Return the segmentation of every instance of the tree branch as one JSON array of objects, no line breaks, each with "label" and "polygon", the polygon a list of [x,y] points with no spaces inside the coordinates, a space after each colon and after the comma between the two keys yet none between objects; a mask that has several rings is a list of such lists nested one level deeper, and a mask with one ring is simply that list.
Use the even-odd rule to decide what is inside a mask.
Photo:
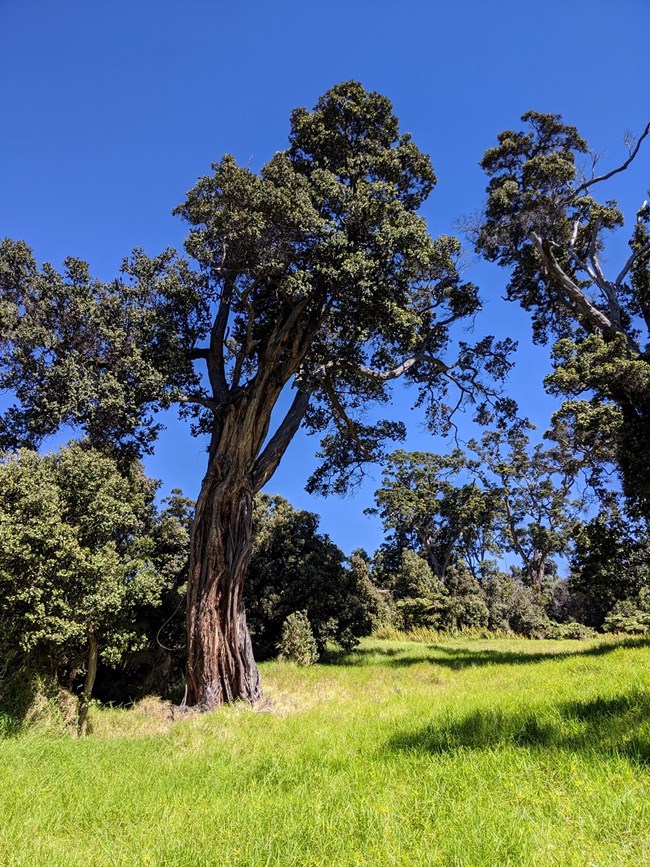
[{"label": "tree branch", "polygon": [[398,378],[405,373],[416,364],[420,362],[426,363],[436,367],[438,371],[446,373],[449,368],[441,360],[422,354],[418,354],[409,358],[393,369],[386,371],[380,371],[364,366],[359,367],[360,372],[369,377],[386,381]]},{"label": "tree branch", "polygon": [[217,401],[196,395],[181,395],[178,399],[180,403],[189,404],[194,404],[202,406],[209,409],[214,412],[215,412],[219,409],[220,405]]},{"label": "tree branch", "polygon": [[636,251],[629,257],[620,273],[616,279],[615,285],[620,286],[630,270],[634,265],[637,260],[641,258],[646,254],[650,252],[650,240],[645,245]]},{"label": "tree branch", "polygon": [[252,483],[254,491],[259,491],[274,473],[289,444],[299,428],[309,404],[311,392],[299,388],[289,409],[280,425],[255,462],[252,474]]},{"label": "tree branch", "polygon": [[355,442],[364,456],[364,460],[372,460],[372,455],[367,452],[359,437],[357,426],[348,415],[336,392],[336,391],[328,377],[323,382],[323,388],[330,400],[334,411],[334,422],[338,428],[337,419],[344,425],[351,440]]},{"label": "tree branch", "polygon": [[565,272],[561,267],[554,256],[549,242],[543,239],[536,233],[532,233],[532,239],[541,257],[547,273],[555,278],[563,287],[579,311],[594,325],[601,331],[610,332],[617,330],[609,319],[596,307],[592,303],[577,285]]},{"label": "tree branch", "polygon": [[228,387],[225,371],[224,352],[224,343],[225,333],[230,313],[233,289],[232,281],[226,280],[219,304],[219,308],[211,330],[209,351],[207,357],[208,373],[214,396],[219,403],[227,403]]},{"label": "tree branch", "polygon": [[190,360],[206,359],[206,361],[209,357],[210,352],[209,348],[203,347],[198,347],[188,351],[187,355]]},{"label": "tree branch", "polygon": [[633,161],[638,153],[643,140],[647,137],[650,132],[650,123],[649,121],[628,158],[622,165],[600,176],[590,179],[579,186],[574,193],[574,197],[595,184],[609,179],[615,175],[627,169]]}]

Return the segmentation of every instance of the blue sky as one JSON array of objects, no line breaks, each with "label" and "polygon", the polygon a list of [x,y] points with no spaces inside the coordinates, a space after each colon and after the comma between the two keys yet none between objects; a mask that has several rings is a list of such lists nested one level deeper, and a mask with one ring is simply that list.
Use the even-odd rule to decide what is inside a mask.
[{"label": "blue sky", "polygon": [[[289,111],[300,105],[311,107],[322,92],[339,81],[353,78],[391,98],[403,126],[432,157],[439,181],[424,211],[432,233],[453,232],[455,221],[480,208],[485,181],[477,162],[500,130],[515,126],[526,109],[561,113],[579,128],[608,168],[624,160],[623,133],[640,132],[650,116],[648,77],[650,0],[548,0],[544,3],[414,0],[403,2],[352,0],[310,4],[293,0],[235,3],[201,0],[113,0],[108,4],[85,0],[0,0],[2,127],[0,139],[0,235],[27,240],[38,258],[59,266],[67,254],[87,259],[98,278],[111,279],[132,247],[141,245],[150,253],[182,244],[185,226],[169,213],[199,177],[226,151],[255,169],[286,145]],[[469,256],[467,277],[480,285],[485,308],[477,324],[478,332],[513,336],[520,341],[518,364],[507,388],[542,430],[554,407],[540,384],[549,367],[547,350],[531,347],[527,315],[502,300],[506,274]],[[325,500],[308,496],[303,489],[318,442],[299,433],[268,489],[322,515],[321,527],[347,552],[361,545],[372,551],[382,539],[377,520],[363,515],[381,474],[376,469],[354,498]],[[195,497],[205,468],[204,445],[171,415],[154,455],[146,461],[149,473],[163,480],[163,493],[176,486]],[[650,148],[646,148],[632,170],[611,188],[631,217],[644,199],[650,180]],[[410,395],[397,387],[392,413],[409,424],[408,448],[441,450],[408,409]]]}]

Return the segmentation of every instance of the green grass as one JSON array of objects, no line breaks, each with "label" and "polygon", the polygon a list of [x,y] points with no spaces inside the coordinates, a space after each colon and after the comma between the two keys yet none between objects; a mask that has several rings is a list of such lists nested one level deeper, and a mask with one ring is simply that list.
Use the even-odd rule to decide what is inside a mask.
[{"label": "green grass", "polygon": [[93,710],[94,735],[84,740],[30,734],[0,741],[0,864],[5,865],[414,865],[641,865],[650,863],[650,646],[644,641],[545,642],[452,639],[434,643],[367,640],[355,654],[332,654],[328,663],[304,670],[272,662],[261,667],[269,698],[255,711],[240,705],[170,723],[165,708],[152,700],[135,710]]}]

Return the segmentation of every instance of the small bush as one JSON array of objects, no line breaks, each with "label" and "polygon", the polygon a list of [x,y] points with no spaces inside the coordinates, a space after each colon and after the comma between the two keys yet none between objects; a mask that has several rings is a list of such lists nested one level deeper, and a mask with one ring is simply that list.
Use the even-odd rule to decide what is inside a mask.
[{"label": "small bush", "polygon": [[550,622],[539,597],[532,588],[526,586],[514,576],[496,572],[486,583],[485,589],[489,614],[489,629],[499,630],[537,639],[547,637],[550,627]]},{"label": "small bush", "polygon": [[305,666],[313,664],[318,660],[318,649],[306,611],[299,611],[291,614],[286,618],[282,627],[281,639],[278,645],[279,658]]},{"label": "small bush", "polygon": [[564,623],[551,623],[548,629],[548,633],[547,637],[555,639],[586,640],[596,637],[596,633],[594,629],[584,624],[574,621],[568,621]]},{"label": "small bush", "polygon": [[612,633],[635,634],[643,634],[650,631],[650,613],[646,608],[646,600],[641,600],[638,596],[631,599],[622,600],[616,603],[610,612],[605,618],[603,626],[604,631]]}]

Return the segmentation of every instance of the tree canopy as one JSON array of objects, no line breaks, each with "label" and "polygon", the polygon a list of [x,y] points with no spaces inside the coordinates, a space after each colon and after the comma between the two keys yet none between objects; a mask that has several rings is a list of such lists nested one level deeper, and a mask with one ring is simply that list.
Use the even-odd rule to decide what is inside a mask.
[{"label": "tree canopy", "polygon": [[172,544],[162,545],[159,536],[169,540],[169,520],[160,526],[154,499],[157,484],[145,476],[140,465],[133,465],[125,476],[113,460],[83,443],[71,443],[57,452],[42,456],[24,449],[0,463],[0,657],[4,667],[34,669],[56,677],[72,686],[80,673],[86,673],[82,696],[82,723],[100,661],[115,667],[129,651],[147,644],[148,638],[136,614],[144,608],[158,606],[179,552]]},{"label": "tree canopy", "polygon": [[534,339],[541,342],[556,338],[553,348],[554,373],[546,380],[550,391],[570,399],[563,410],[587,446],[608,446],[618,461],[627,495],[646,511],[650,502],[650,474],[647,460],[650,431],[650,360],[648,349],[650,334],[650,207],[645,200],[637,211],[629,236],[629,254],[615,267],[605,260],[607,232],[623,227],[624,218],[614,199],[598,200],[595,193],[630,165],[650,131],[649,123],[637,140],[629,140],[629,157],[618,167],[598,175],[594,159],[591,173],[580,169],[589,152],[586,141],[558,115],[530,112],[522,116],[526,130],[500,132],[497,145],[485,152],[481,165],[489,177],[485,212],[477,232],[476,246],[487,258],[511,269],[506,295],[531,313]]}]

